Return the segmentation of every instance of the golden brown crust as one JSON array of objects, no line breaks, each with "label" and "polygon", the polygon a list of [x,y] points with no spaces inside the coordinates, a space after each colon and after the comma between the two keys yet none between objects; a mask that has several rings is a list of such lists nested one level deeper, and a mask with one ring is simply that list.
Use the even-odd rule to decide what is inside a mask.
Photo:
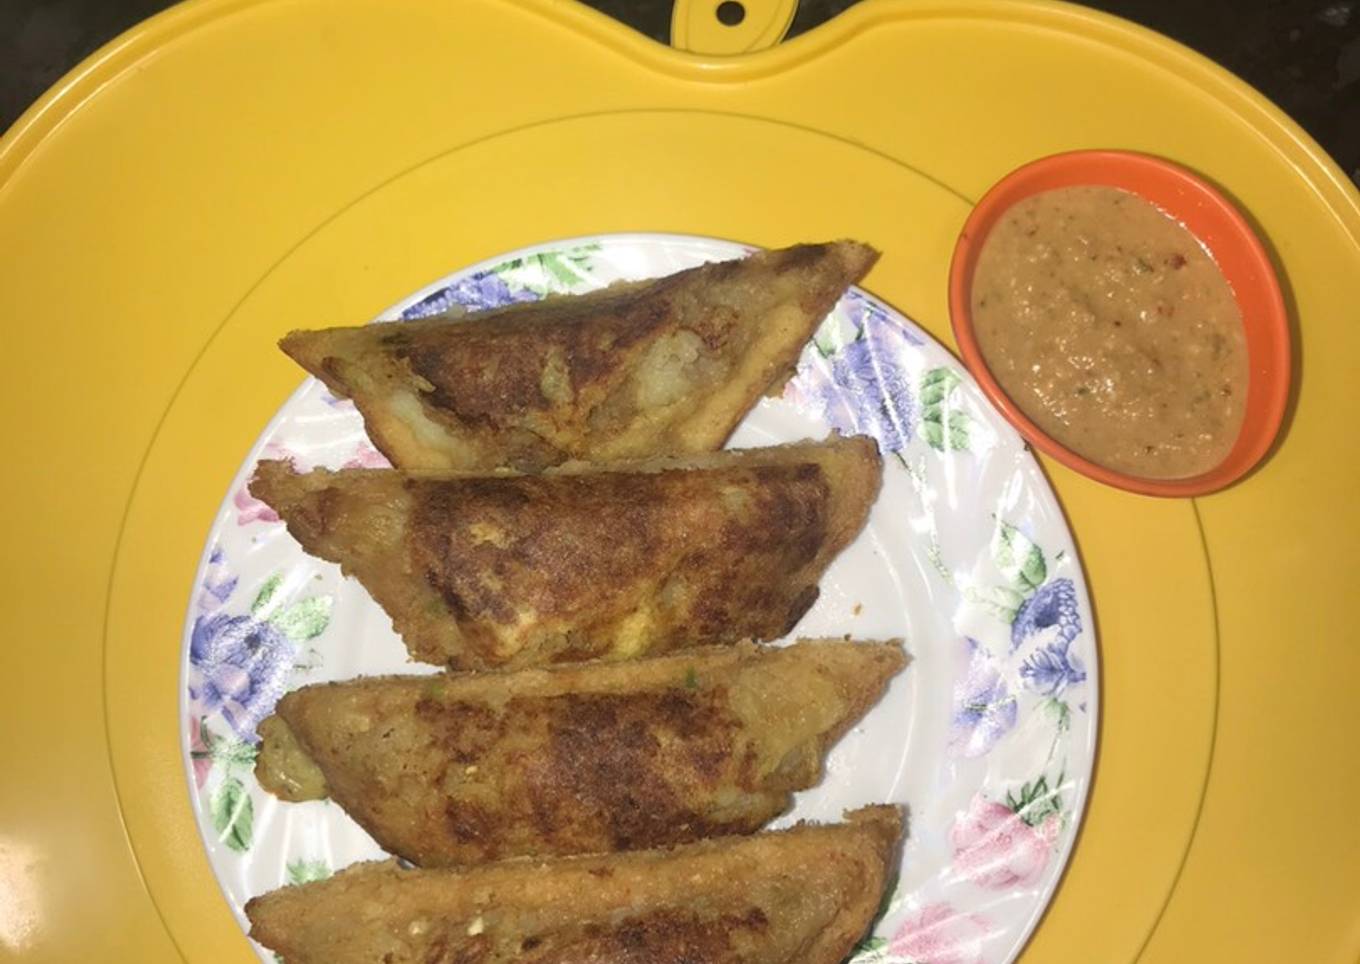
[{"label": "golden brown crust", "polygon": [[766,641],[788,633],[815,598],[821,572],[861,529],[881,482],[881,459],[869,438],[833,438],[825,442],[709,454],[686,460],[660,460],[623,466],[573,467],[541,476],[402,473],[395,470],[316,471],[299,475],[284,463],[261,462],[250,491],[277,510],[307,552],[335,562],[360,580],[389,615],[415,658],[464,670],[659,653],[747,637]]},{"label": "golden brown crust", "polygon": [[294,964],[384,961],[388,964],[475,962],[482,964],[787,964],[840,964],[866,929],[877,909],[897,856],[902,830],[901,810],[880,805],[852,812],[846,823],[701,842],[674,849],[543,861],[515,860],[460,871],[403,870],[391,862],[356,865],[325,881],[279,889],[247,903],[252,937]]},{"label": "golden brown crust", "polygon": [[701,837],[754,832],[790,805],[793,793],[816,783],[829,747],[875,702],[906,660],[898,643],[812,641],[770,650],[748,643],[626,663],[599,663],[515,672],[377,678],[310,686],[286,695],[260,730],[267,735],[255,767],[262,786],[291,800],[318,766],[330,795],[387,850],[425,867],[464,864],[521,855],[540,856],[645,848],[692,841]]},{"label": "golden brown crust", "polygon": [[604,460],[718,449],[761,394],[788,375],[807,339],[846,289],[865,275],[878,256],[872,248],[845,241],[757,253],[741,260],[705,265],[650,282],[621,285],[583,296],[562,296],[452,320],[442,317],[402,323],[291,332],[279,346],[336,393],[354,399],[373,441],[395,464],[404,468],[489,469],[505,466],[534,471],[571,459]]}]

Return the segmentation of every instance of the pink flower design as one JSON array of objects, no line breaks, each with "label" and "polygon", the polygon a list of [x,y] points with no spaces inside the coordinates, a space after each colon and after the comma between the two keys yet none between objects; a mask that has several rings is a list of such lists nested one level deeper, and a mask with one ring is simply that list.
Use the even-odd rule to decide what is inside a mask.
[{"label": "pink flower design", "polygon": [[960,912],[947,902],[938,902],[927,906],[905,920],[888,945],[890,953],[917,964],[984,964],[983,946],[993,931],[989,922],[978,914]]},{"label": "pink flower design", "polygon": [[1030,826],[1020,815],[1005,805],[977,795],[973,798],[968,811],[960,815],[950,832],[950,840],[954,850],[953,871],[981,887],[1003,889],[1033,882],[1040,876],[1048,861],[1062,821],[1055,812],[1047,814],[1037,826]]},{"label": "pink flower design", "polygon": [[361,442],[352,457],[343,464],[342,468],[348,469],[355,468],[391,468],[391,463],[384,455],[371,445],[366,442]]},{"label": "pink flower design", "polygon": [[271,523],[280,521],[279,515],[266,504],[249,493],[247,486],[243,485],[233,496],[233,504],[237,510],[237,524],[243,526],[256,521]]},{"label": "pink flower design", "polygon": [[202,738],[200,718],[196,716],[190,718],[190,749],[196,787],[201,788],[204,784],[211,768],[212,762],[208,748]]}]

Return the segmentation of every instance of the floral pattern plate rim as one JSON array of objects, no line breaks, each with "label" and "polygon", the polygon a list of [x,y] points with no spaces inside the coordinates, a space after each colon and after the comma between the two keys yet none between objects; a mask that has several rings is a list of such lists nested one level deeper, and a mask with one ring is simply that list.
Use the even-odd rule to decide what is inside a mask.
[{"label": "floral pattern plate rim", "polygon": [[[873,929],[849,957],[854,964],[997,964],[1015,959],[1050,901],[1070,854],[1090,786],[1097,726],[1097,650],[1085,581],[1061,507],[1034,458],[952,355],[907,318],[864,291],[853,288],[822,324],[780,397],[762,399],[728,443],[736,448],[821,436],[831,430],[874,435],[886,457],[884,487],[864,533],[826,572],[820,597],[794,634],[905,638],[913,659],[884,698],[832,752],[822,784],[798,795],[794,810],[776,823],[837,819],[844,810],[872,802],[906,803],[911,813],[901,872]],[[184,628],[181,679],[181,738],[192,804],[216,880],[244,929],[244,901],[268,889],[320,878],[353,861],[381,857],[383,852],[340,808],[323,800],[289,805],[267,795],[254,781],[255,727],[284,692],[299,685],[366,674],[435,671],[409,661],[387,618],[358,584],[302,552],[270,510],[250,497],[244,485],[259,458],[288,456],[302,466],[384,466],[353,406],[308,378],[264,430],[238,472],[208,535]],[[453,273],[398,303],[378,321],[461,313],[663,273],[752,250],[724,240],[666,234],[614,234],[534,245]]]}]

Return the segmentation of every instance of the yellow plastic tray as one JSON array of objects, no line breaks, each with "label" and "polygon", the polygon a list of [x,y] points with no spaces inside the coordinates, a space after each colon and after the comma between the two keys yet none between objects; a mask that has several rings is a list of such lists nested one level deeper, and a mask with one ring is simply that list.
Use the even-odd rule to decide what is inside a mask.
[{"label": "yellow plastic tray", "polygon": [[[176,725],[180,632],[201,541],[227,483],[254,436],[300,378],[271,342],[293,324],[358,322],[450,269],[538,240],[627,229],[700,233],[769,244],[848,234],[886,252],[867,285],[949,341],[944,288],[949,252],[972,199],[1018,163],[1058,150],[1105,145],[1157,152],[1205,173],[1246,208],[1274,249],[1296,325],[1299,389],[1280,448],[1246,483],[1197,503],[1151,500],[1102,488],[1049,463],[1087,564],[1101,634],[1104,720],[1093,798],[1069,873],[1025,957],[1038,962],[1345,962],[1360,959],[1360,823],[1357,819],[1360,652],[1350,595],[1357,573],[1360,396],[1352,374],[1360,347],[1360,197],[1318,147],[1258,94],[1196,55],[1140,28],[1081,8],[1048,3],[869,1],[796,41],[736,57],[675,52],[573,3],[526,0],[193,0],[137,27],[68,75],[0,141],[0,305],[8,374],[0,384],[11,468],[3,475],[5,627],[0,682],[0,951],[39,961],[251,961],[250,952],[211,877],[189,810]],[[759,48],[783,33],[789,4],[748,2],[750,40],[705,29],[690,7],[686,47],[709,51]]]}]

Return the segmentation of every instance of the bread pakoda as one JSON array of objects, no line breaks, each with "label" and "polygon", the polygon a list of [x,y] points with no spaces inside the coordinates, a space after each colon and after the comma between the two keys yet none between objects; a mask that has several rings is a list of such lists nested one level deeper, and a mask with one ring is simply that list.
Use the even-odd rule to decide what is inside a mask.
[{"label": "bread pakoda", "polygon": [[621,465],[569,467],[539,476],[406,473],[390,469],[317,470],[300,475],[286,462],[261,462],[249,490],[277,511],[307,553],[335,562],[361,582],[392,619],[414,659],[471,670],[601,658],[623,658],[745,638],[768,640],[787,634],[817,596],[817,582],[828,564],[861,530],[881,482],[882,464],[873,440],[859,437]]},{"label": "bread pakoda", "polygon": [[594,663],[512,672],[376,678],[308,686],[286,695],[263,723],[255,774],[265,789],[292,801],[329,794],[389,852],[423,866],[461,865],[521,855],[544,856],[651,848],[714,836],[754,832],[790,807],[793,793],[818,782],[827,750],[877,699],[906,660],[899,644],[811,640],[778,650],[747,643],[631,662]]},{"label": "bread pakoda", "polygon": [[846,289],[865,275],[878,256],[866,245],[845,241],[757,253],[738,260],[708,264],[652,281],[620,285],[580,296],[561,296],[455,319],[440,317],[393,324],[292,332],[280,342],[282,349],[337,394],[354,400],[374,444],[398,467],[487,470],[505,466],[533,472],[572,459],[599,461],[718,450],[757,398],[791,372],[803,346]]},{"label": "bread pakoda", "polygon": [[671,849],[541,861],[515,860],[461,870],[403,870],[394,862],[359,864],[325,880],[271,891],[246,903],[252,937],[293,964],[416,964],[466,962],[494,964],[840,964],[871,923],[899,854],[903,814],[895,807],[875,806],[848,813],[845,824],[805,826],[748,837],[721,838]]}]

